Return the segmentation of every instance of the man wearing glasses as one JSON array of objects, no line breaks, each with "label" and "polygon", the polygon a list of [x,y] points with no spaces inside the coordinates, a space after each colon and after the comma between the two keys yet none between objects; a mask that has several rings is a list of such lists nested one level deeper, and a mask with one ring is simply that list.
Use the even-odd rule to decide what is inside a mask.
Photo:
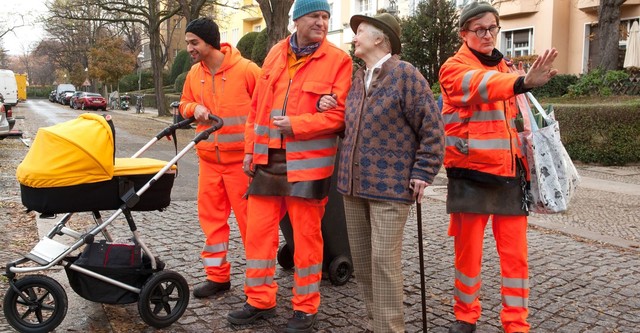
[{"label": "man wearing glasses", "polygon": [[459,33],[463,43],[458,52],[444,63],[439,74],[442,92],[446,142],[444,163],[448,179],[447,211],[450,215],[449,235],[454,237],[455,260],[454,309],[456,320],[449,329],[449,333],[471,333],[476,331],[476,323],[481,313],[480,300],[482,251],[485,227],[490,218],[500,260],[502,284],[500,289],[503,307],[500,315],[504,332],[529,332],[531,326],[527,323],[529,288],[526,232],[528,209],[526,191],[528,167],[520,146],[514,122],[518,113],[515,96],[547,83],[558,71],[552,67],[558,52],[553,48],[540,55],[525,75],[521,63],[516,70],[495,47],[500,28],[498,13],[488,2],[471,2],[461,12]]}]

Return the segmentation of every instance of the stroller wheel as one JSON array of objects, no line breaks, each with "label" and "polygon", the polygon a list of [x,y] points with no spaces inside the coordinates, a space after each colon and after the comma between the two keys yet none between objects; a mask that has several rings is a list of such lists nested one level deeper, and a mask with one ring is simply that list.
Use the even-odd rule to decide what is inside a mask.
[{"label": "stroller wheel", "polygon": [[353,268],[351,259],[345,255],[339,255],[330,262],[329,269],[329,278],[332,284],[336,286],[340,286],[346,284],[350,278],[353,272]]},{"label": "stroller wheel", "polygon": [[48,276],[40,275],[30,275],[18,280],[7,291],[4,298],[3,307],[5,317],[10,325],[17,330],[21,332],[37,333],[38,332],[49,332],[55,329],[63,320],[66,315],[68,304],[67,296],[61,285],[56,281]]},{"label": "stroller wheel", "polygon": [[169,326],[180,318],[186,309],[189,301],[189,289],[187,281],[178,273],[168,270],[164,270],[153,274],[145,283],[140,292],[138,303],[138,310],[141,317],[145,323],[156,328],[163,328]]}]

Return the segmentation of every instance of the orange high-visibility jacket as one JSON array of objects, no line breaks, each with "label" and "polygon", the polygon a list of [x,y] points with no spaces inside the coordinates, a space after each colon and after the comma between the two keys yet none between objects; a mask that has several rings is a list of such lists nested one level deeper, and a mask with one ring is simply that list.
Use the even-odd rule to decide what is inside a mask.
[{"label": "orange high-visibility jacket", "polygon": [[[325,39],[318,48],[290,79],[288,64],[289,37],[274,45],[263,63],[262,74],[258,81],[252,103],[253,111],[248,116],[245,135],[245,153],[253,154],[253,163],[263,165],[268,164],[268,148],[286,149],[287,175],[289,182],[320,180],[332,176],[337,148],[337,134],[344,129],[344,114],[346,97],[351,84],[352,62],[349,55]],[[293,137],[284,136],[272,123],[272,116],[289,116],[294,135]],[[338,107],[321,113],[317,111],[316,104],[324,94],[337,94]]]},{"label": "orange high-visibility jacket", "polygon": [[[224,126],[213,134],[208,140],[199,142],[196,147],[199,155],[206,154],[212,159],[220,163],[230,163],[242,161],[244,146],[244,131],[247,115],[251,109],[251,101],[256,81],[260,73],[260,68],[254,63],[247,59],[243,58],[238,50],[226,43],[222,43],[220,51],[226,55],[223,62],[214,76],[202,62],[193,65],[186,77],[180,104],[180,111],[184,118],[192,117],[198,104],[204,105],[215,115],[223,118]],[[201,132],[210,126],[203,124],[198,124],[195,132]]]},{"label": "orange high-visibility jacket", "polygon": [[455,55],[449,58],[442,66],[439,74],[443,100],[443,117],[445,124],[446,145],[444,163],[445,168],[459,168],[477,171],[503,177],[516,177],[516,158],[522,157],[518,136],[514,121],[518,113],[514,91],[514,84],[518,78],[518,74],[510,73],[506,61],[502,61],[496,66],[492,67],[483,65],[464,43]]}]

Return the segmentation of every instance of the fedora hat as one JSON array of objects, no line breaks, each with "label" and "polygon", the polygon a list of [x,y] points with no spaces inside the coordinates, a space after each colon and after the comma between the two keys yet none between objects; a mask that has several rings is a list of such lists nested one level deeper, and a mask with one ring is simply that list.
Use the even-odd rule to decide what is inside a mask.
[{"label": "fedora hat", "polygon": [[400,29],[400,24],[394,16],[388,13],[383,13],[372,17],[361,15],[353,15],[350,20],[350,25],[354,33],[357,33],[358,26],[363,22],[368,23],[380,29],[389,37],[391,44],[392,54],[401,54]]}]

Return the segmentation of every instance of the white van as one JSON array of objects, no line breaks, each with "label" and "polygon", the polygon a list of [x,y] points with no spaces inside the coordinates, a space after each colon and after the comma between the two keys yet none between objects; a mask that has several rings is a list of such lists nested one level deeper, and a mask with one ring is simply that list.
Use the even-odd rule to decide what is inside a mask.
[{"label": "white van", "polygon": [[62,94],[65,92],[75,92],[76,90],[75,86],[72,84],[67,83],[65,84],[58,84],[56,88],[56,96],[55,98],[57,103],[64,104],[62,101]]},{"label": "white van", "polygon": [[4,105],[6,110],[9,110],[18,103],[17,90],[17,84],[14,72],[10,70],[0,69],[0,93],[4,98]]}]

